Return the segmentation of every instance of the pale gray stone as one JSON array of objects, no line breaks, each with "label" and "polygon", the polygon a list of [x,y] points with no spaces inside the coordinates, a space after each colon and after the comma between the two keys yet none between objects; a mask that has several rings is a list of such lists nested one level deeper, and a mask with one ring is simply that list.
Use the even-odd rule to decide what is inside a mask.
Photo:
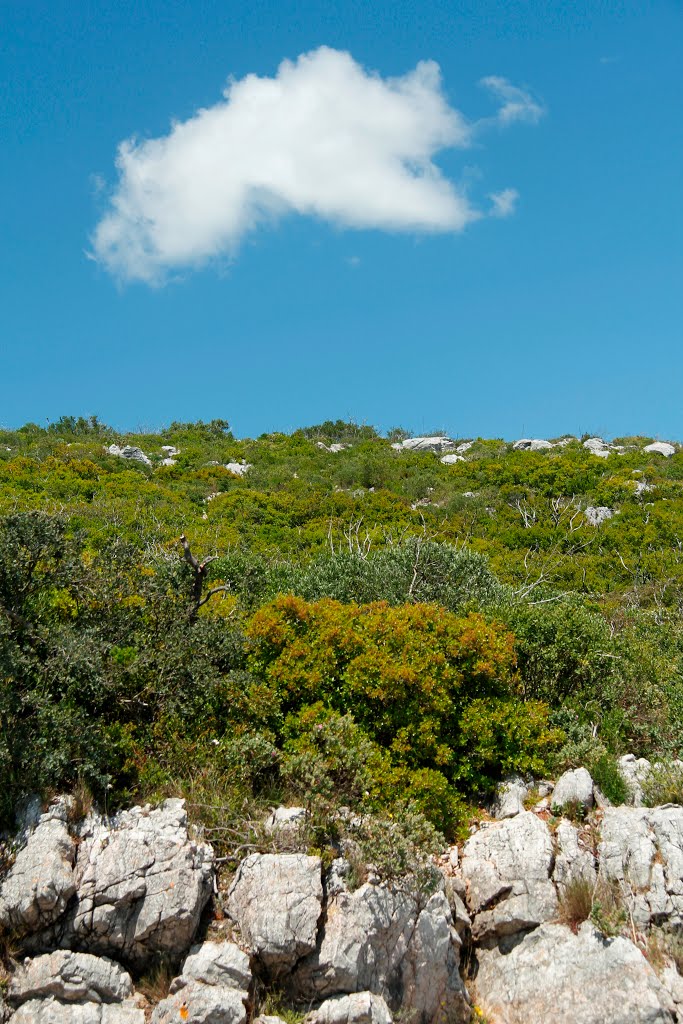
[{"label": "pale gray stone", "polygon": [[630,803],[637,807],[642,806],[643,798],[643,784],[651,770],[651,762],[644,758],[637,758],[632,754],[627,754],[619,758],[618,765],[619,771],[627,785],[630,795]]},{"label": "pale gray stone", "polygon": [[[39,816],[34,828],[27,828],[19,841],[24,843],[17,853],[14,863],[0,886],[0,924],[8,931],[18,934],[35,931],[52,923],[61,915],[76,890],[76,880],[73,868],[76,854],[76,844],[69,832],[67,821],[68,806],[64,801],[57,803]],[[28,815],[27,821],[36,822],[34,813]]]},{"label": "pale gray stone", "polygon": [[618,884],[635,922],[640,927],[644,928],[651,924],[665,924],[677,928],[683,927],[683,807],[674,804],[655,808],[613,807],[605,810],[601,827],[601,840],[599,848],[601,874]]},{"label": "pale gray stone", "polygon": [[456,447],[455,441],[443,435],[409,438],[391,445],[396,450],[424,452],[432,452],[440,454]]},{"label": "pale gray stone", "polygon": [[191,981],[182,989],[159,1002],[152,1013],[151,1024],[179,1024],[182,1020],[188,1024],[246,1024],[245,992],[220,986],[206,985],[198,981]]},{"label": "pale gray stone", "polygon": [[318,924],[322,908],[322,871],[320,858],[299,854],[253,854],[241,863],[229,891],[227,905],[228,913],[238,925],[245,942],[269,970],[278,973],[293,967],[297,960],[315,948]]},{"label": "pale gray stone", "polygon": [[615,510],[605,506],[587,506],[584,510],[584,516],[589,523],[594,526],[598,526],[615,515]]},{"label": "pale gray stone", "polygon": [[35,938],[37,948],[66,947],[113,957],[142,970],[154,956],[161,954],[176,958],[188,948],[194,936],[201,913],[211,893],[213,880],[213,850],[207,845],[189,838],[183,800],[167,800],[159,808],[135,807],[108,821],[97,817],[86,820],[76,862],[76,892],[62,918],[52,927]]},{"label": "pale gray stone", "polygon": [[492,807],[492,813],[495,818],[500,820],[517,815],[525,810],[524,801],[528,794],[529,790],[527,785],[520,776],[511,776],[503,781],[498,788],[495,801]]},{"label": "pale gray stone", "polygon": [[298,806],[279,806],[273,810],[264,823],[265,830],[271,833],[282,831],[296,831],[300,825],[304,824],[308,816],[306,809]]},{"label": "pale gray stone", "polygon": [[440,458],[440,462],[445,465],[452,465],[457,463],[466,461],[462,455],[453,453],[444,455]]},{"label": "pale gray stone", "polygon": [[420,1024],[439,1020],[442,1014],[456,1022],[469,1020],[468,1000],[459,973],[459,939],[445,892],[437,891],[422,905],[410,893],[379,884],[366,884],[353,892],[342,892],[329,900],[319,948],[300,964],[293,978],[294,990],[300,999],[315,1000],[342,993],[371,992],[383,995],[391,1009]]},{"label": "pale gray stone", "polygon": [[592,886],[596,884],[597,874],[596,860],[592,852],[582,840],[577,828],[564,818],[558,825],[555,836],[557,844],[557,849],[553,874],[553,880],[560,890],[572,882],[581,880]]},{"label": "pale gray stone", "polygon": [[222,942],[207,941],[192,947],[182,966],[181,974],[171,982],[170,990],[173,994],[193,981],[197,981],[207,985],[213,985],[245,991],[249,990],[252,980],[249,958],[237,945],[231,942]]},{"label": "pale gray stone", "polygon": [[554,857],[552,840],[545,822],[532,813],[525,811],[514,817],[485,825],[471,836],[462,850],[461,871],[467,887],[467,903],[473,917],[472,934],[475,941],[488,942],[532,928],[554,917],[557,911],[557,896],[550,878]]},{"label": "pale gray stone", "polygon": [[244,462],[233,462],[225,464],[223,468],[224,468],[236,476],[245,476],[253,466],[243,461]]},{"label": "pale gray stone", "polygon": [[593,787],[593,781],[587,769],[581,767],[576,769],[565,772],[557,781],[552,794],[552,806],[560,809],[573,804],[586,811],[592,807],[594,802]]},{"label": "pale gray stone", "polygon": [[147,465],[151,465],[151,461],[147,455],[138,447],[127,445],[122,447],[112,444],[106,450],[110,455],[133,461],[137,461]]},{"label": "pale gray stone", "polygon": [[133,986],[130,976],[121,966],[110,959],[66,950],[59,950],[52,953],[25,960],[11,976],[8,992],[8,1000],[14,1007],[31,1000],[53,997],[62,1002],[93,1002],[98,1003],[121,1002],[133,994]]},{"label": "pale gray stone", "polygon": [[335,996],[325,1001],[315,1010],[306,1017],[306,1024],[392,1024],[392,1016],[384,999],[379,995],[369,992],[360,992],[346,995]]},{"label": "pale gray stone", "polygon": [[674,1005],[672,999],[638,948],[625,938],[606,939],[586,921],[575,935],[563,925],[544,923],[504,956],[498,949],[480,952],[477,980],[477,1002],[482,1011],[498,1024],[649,1024],[674,1024]]},{"label": "pale gray stone", "polygon": [[133,1000],[128,1000],[123,1003],[112,1004],[82,1003],[62,1003],[54,999],[49,999],[28,1001],[18,1008],[11,1018],[11,1024],[145,1024],[145,1014],[143,1009],[137,1007]]},{"label": "pale gray stone", "polygon": [[667,442],[654,442],[644,447],[643,451],[650,453],[656,453],[668,458],[675,454],[676,450],[675,446]]},{"label": "pale gray stone", "polygon": [[551,442],[544,439],[530,439],[527,438],[516,441],[513,445],[513,450],[518,450],[539,451],[552,449],[555,445]]},{"label": "pale gray stone", "polygon": [[593,437],[583,441],[583,447],[594,453],[602,451],[608,447],[606,443],[602,438],[597,437]]}]

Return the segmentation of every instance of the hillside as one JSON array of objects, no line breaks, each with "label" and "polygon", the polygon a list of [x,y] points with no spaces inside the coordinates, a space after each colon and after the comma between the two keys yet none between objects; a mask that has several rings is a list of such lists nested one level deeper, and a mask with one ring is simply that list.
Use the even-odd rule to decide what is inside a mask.
[{"label": "hillside", "polygon": [[216,796],[234,809],[291,798],[316,802],[323,818],[342,803],[380,816],[409,808],[415,830],[435,828],[451,838],[510,772],[540,774],[586,764],[606,791],[618,786],[615,758],[626,752],[675,759],[683,737],[683,562],[683,450],[648,438],[526,440],[411,438],[400,429],[383,438],[370,427],[340,422],[252,439],[236,439],[225,422],[174,424],[162,432],[120,435],[95,419],[66,418],[44,429],[32,424],[0,434],[0,641],[4,679],[2,722],[3,814],[7,822],[23,793],[80,784],[113,807],[139,797],[187,795],[208,819]]}]

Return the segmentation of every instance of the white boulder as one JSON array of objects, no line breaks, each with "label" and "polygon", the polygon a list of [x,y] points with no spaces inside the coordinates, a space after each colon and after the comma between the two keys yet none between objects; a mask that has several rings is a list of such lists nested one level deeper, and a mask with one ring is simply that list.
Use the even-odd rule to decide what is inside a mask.
[{"label": "white boulder", "polygon": [[241,862],[228,894],[227,910],[231,917],[239,926],[243,939],[258,958],[271,973],[279,974],[292,968],[299,959],[315,949],[319,920],[322,910],[322,868],[320,858],[298,854],[253,854]]},{"label": "white boulder", "polygon": [[585,812],[593,806],[594,800],[594,790],[593,781],[587,769],[581,767],[566,772],[558,779],[552,794],[552,806],[562,809],[570,805],[575,805]]},{"label": "white boulder", "polygon": [[499,822],[488,823],[472,835],[463,848],[460,869],[467,888],[467,906],[473,916],[472,935],[477,942],[489,942],[533,928],[555,916],[558,904],[555,889],[550,879],[554,860],[553,844],[546,823],[530,811],[523,811],[515,816]]},{"label": "white boulder", "polygon": [[595,1024],[673,1024],[675,1017],[673,1000],[639,949],[626,938],[605,939],[589,922],[584,922],[576,935],[564,925],[546,923],[525,937],[521,943],[505,955],[496,949],[481,952],[476,982],[478,1007],[497,1024]]},{"label": "white boulder", "polygon": [[643,451],[650,453],[656,453],[668,458],[675,454],[676,450],[675,446],[667,442],[654,442],[644,447]]},{"label": "white boulder", "polygon": [[140,462],[146,465],[151,465],[151,461],[147,455],[138,447],[127,445],[122,447],[112,444],[106,450],[108,454],[125,459]]},{"label": "white boulder", "polygon": [[382,996],[369,992],[362,992],[345,995],[338,995],[327,1000],[305,1018],[305,1024],[392,1024],[392,1017],[388,1007]]}]

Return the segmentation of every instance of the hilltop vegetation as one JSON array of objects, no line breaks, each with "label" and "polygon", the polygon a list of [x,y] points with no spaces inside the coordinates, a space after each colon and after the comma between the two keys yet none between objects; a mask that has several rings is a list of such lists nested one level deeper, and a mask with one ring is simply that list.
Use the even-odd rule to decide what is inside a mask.
[{"label": "hilltop vegetation", "polygon": [[66,418],[44,429],[34,425],[0,433],[0,764],[5,782],[2,812],[6,823],[23,793],[81,783],[111,808],[128,800],[182,792],[208,822],[220,804],[221,820],[248,821],[269,801],[305,800],[328,830],[343,805],[367,815],[369,843],[375,822],[391,814],[423,839],[434,828],[453,836],[503,775],[512,771],[535,774],[586,763],[608,787],[618,753],[679,756],[683,731],[683,452],[645,451],[651,438],[619,438],[599,456],[579,439],[537,450],[518,450],[502,440],[465,439],[458,461],[441,462],[442,452],[398,448],[405,430],[382,437],[369,427],[339,422],[250,440],[234,438],[226,421],[173,425],[159,434],[119,435],[96,419]]}]

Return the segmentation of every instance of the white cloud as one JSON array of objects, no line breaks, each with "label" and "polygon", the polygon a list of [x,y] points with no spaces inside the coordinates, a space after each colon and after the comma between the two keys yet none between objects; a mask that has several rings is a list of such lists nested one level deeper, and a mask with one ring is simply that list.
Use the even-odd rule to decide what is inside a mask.
[{"label": "white cloud", "polygon": [[[92,239],[93,257],[120,278],[160,281],[173,269],[199,265],[217,255],[234,254],[242,238],[260,224],[290,213],[314,216],[345,227],[428,232],[460,230],[483,215],[471,205],[464,191],[445,178],[432,159],[443,148],[469,146],[475,129],[459,111],[449,106],[442,90],[439,66],[427,60],[401,78],[385,79],[362,68],[346,53],[323,47],[292,61],[284,61],[273,79],[251,75],[229,83],[220,102],[173,126],[168,135],[144,141],[128,140],[120,144],[117,159],[119,178],[107,211],[96,228]],[[504,122],[522,119],[522,108],[540,110],[528,99],[527,108],[519,98],[527,95],[501,78],[484,80],[504,101],[498,117]]]},{"label": "white cloud", "polygon": [[518,191],[513,188],[507,188],[499,192],[489,194],[492,204],[491,216],[501,218],[505,218],[510,216],[514,213],[519,195]]},{"label": "white cloud", "polygon": [[503,103],[494,119],[501,124],[506,125],[517,121],[536,123],[544,113],[544,108],[525,90],[513,85],[506,78],[498,76],[489,76],[480,80],[480,84],[493,93]]}]

